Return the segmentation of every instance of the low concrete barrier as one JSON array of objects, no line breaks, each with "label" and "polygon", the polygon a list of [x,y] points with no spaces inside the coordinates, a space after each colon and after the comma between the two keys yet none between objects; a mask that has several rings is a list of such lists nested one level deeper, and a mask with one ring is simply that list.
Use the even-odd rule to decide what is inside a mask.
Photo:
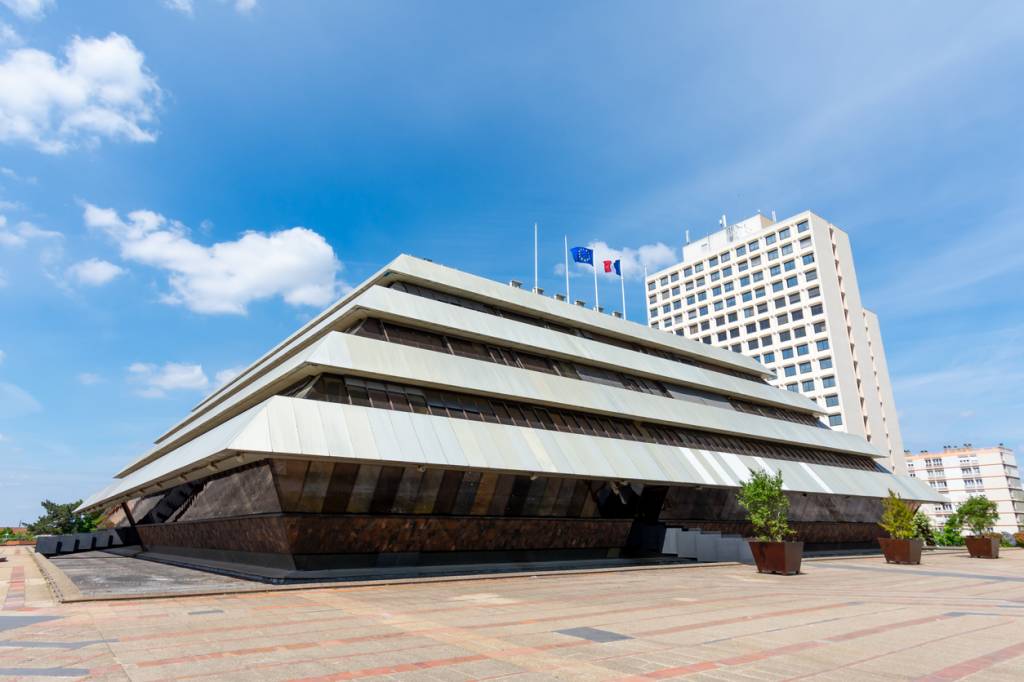
[{"label": "low concrete barrier", "polygon": [[59,535],[46,535],[37,537],[35,547],[37,553],[48,556],[106,549],[123,546],[125,543],[122,531],[118,529],[103,529],[95,532]]}]

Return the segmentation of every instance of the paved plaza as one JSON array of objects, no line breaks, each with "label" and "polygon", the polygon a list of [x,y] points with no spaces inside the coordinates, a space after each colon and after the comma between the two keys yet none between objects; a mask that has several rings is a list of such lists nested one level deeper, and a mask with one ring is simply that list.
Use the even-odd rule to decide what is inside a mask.
[{"label": "paved plaza", "polygon": [[705,679],[827,679],[1024,680],[1024,550],[1007,550],[998,561],[971,560],[961,552],[928,554],[920,567],[889,566],[879,557],[807,561],[799,577],[760,576],[746,565],[692,566],[376,585],[283,589],[252,586],[261,591],[149,599],[127,599],[56,604],[28,548],[4,548],[8,561],[0,565],[0,679],[20,678],[310,680],[385,679],[417,680],[548,679],[627,680],[680,678]]}]

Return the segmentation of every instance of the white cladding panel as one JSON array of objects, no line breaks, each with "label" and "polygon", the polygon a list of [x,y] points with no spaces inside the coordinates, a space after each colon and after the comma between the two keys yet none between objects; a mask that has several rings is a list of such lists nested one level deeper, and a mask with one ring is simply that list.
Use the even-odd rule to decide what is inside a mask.
[{"label": "white cladding panel", "polygon": [[[118,502],[157,482],[166,485],[207,475],[206,465],[240,451],[243,443],[245,462],[265,456],[294,456],[415,465],[470,467],[480,469],[629,481],[653,484],[682,484],[735,486],[752,468],[782,471],[788,489],[801,492],[884,497],[890,488],[913,500],[943,502],[941,495],[919,481],[886,473],[740,455],[550,431],[536,431],[528,428],[407,413],[412,428],[394,429],[387,411],[345,404],[317,403],[319,420],[304,424],[304,428],[320,429],[320,435],[304,440],[281,436],[298,431],[305,400],[277,396],[140,469],[83,503],[83,508]],[[423,436],[431,432],[442,445],[440,449]],[[332,422],[344,423],[344,428],[326,428]]]},{"label": "white cladding panel", "polygon": [[[498,387],[501,395],[544,400],[545,393],[569,380],[570,391],[592,392],[605,388],[595,384],[373,340],[332,331],[237,392],[195,414],[167,433],[157,446],[117,474],[122,477],[181,443],[184,438],[194,437],[310,373],[308,365],[350,369],[375,375],[381,379],[422,377],[426,368],[434,369],[427,380],[432,386],[473,387]],[[526,339],[539,336],[531,348],[569,357],[568,348],[576,348],[581,359],[612,368],[618,367],[651,377],[661,377],[703,389],[713,389],[718,385],[739,398],[771,403],[783,408],[805,410],[814,403],[801,396],[773,387],[601,343],[423,299],[423,303],[453,309],[458,324],[469,330],[476,324],[494,327],[487,336],[497,339],[504,338],[527,347]],[[794,442],[879,456],[875,451],[858,438],[830,439],[826,430],[685,401],[668,400],[677,407],[688,405],[698,422],[678,422],[722,432],[746,433],[786,441],[801,429],[813,433],[812,439]],[[665,400],[631,391],[604,390],[606,411],[609,404],[613,413],[633,414],[651,400]],[[408,306],[415,296],[384,289],[369,290],[367,297],[385,299],[374,303],[374,312],[390,312],[397,300]],[[763,431],[744,431],[746,425],[760,423]],[[566,404],[553,395],[551,404]],[[446,375],[447,370],[460,370],[460,374]],[[467,373],[476,380],[467,384]]]},{"label": "white cladding panel", "polygon": [[568,324],[611,335],[638,340],[645,344],[675,351],[698,359],[767,377],[771,374],[760,364],[746,357],[686,339],[661,335],[641,325],[518,289],[407,255],[400,255],[302,328],[267,353],[227,384],[208,396],[196,406],[195,411],[217,402],[250,382],[289,355],[313,342],[327,331],[337,327],[338,319],[351,307],[352,301],[374,285],[397,275],[426,285],[466,294],[482,301],[508,305],[525,313],[534,312],[553,319],[566,318]]}]

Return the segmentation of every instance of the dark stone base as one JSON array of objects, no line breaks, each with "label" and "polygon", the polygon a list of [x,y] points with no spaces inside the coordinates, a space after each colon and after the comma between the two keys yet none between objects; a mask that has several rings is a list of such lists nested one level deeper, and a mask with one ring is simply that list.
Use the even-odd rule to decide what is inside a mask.
[{"label": "dark stone base", "polygon": [[[398,465],[269,458],[186,483],[130,503],[141,543],[154,554],[215,564],[264,567],[267,571],[290,572],[504,563],[619,558],[660,558],[666,526],[696,528],[748,537],[753,533],[733,489],[698,486],[662,486],[474,470],[440,469]],[[882,510],[877,498],[789,493],[791,526],[807,550],[874,549],[882,530],[876,525]]]},{"label": "dark stone base", "polygon": [[633,521],[628,519],[581,519],[458,517],[272,514],[237,518],[138,526],[139,533],[148,551],[223,562],[244,563],[280,569],[315,570],[377,566],[432,565],[615,557],[626,546]]}]

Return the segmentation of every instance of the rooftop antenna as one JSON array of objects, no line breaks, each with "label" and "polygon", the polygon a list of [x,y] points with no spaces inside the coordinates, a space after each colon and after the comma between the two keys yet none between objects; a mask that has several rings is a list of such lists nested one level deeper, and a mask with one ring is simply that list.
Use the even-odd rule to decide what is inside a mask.
[{"label": "rooftop antenna", "polygon": [[685,240],[685,244],[688,245],[690,244],[690,232],[687,228],[684,232]]},{"label": "rooftop antenna", "polygon": [[777,222],[776,213],[777,212],[773,209],[771,212],[771,216],[772,220],[773,223]]},{"label": "rooftop antenna", "polygon": [[723,213],[719,221],[723,229],[727,227],[728,225],[727,217],[725,213]]}]

